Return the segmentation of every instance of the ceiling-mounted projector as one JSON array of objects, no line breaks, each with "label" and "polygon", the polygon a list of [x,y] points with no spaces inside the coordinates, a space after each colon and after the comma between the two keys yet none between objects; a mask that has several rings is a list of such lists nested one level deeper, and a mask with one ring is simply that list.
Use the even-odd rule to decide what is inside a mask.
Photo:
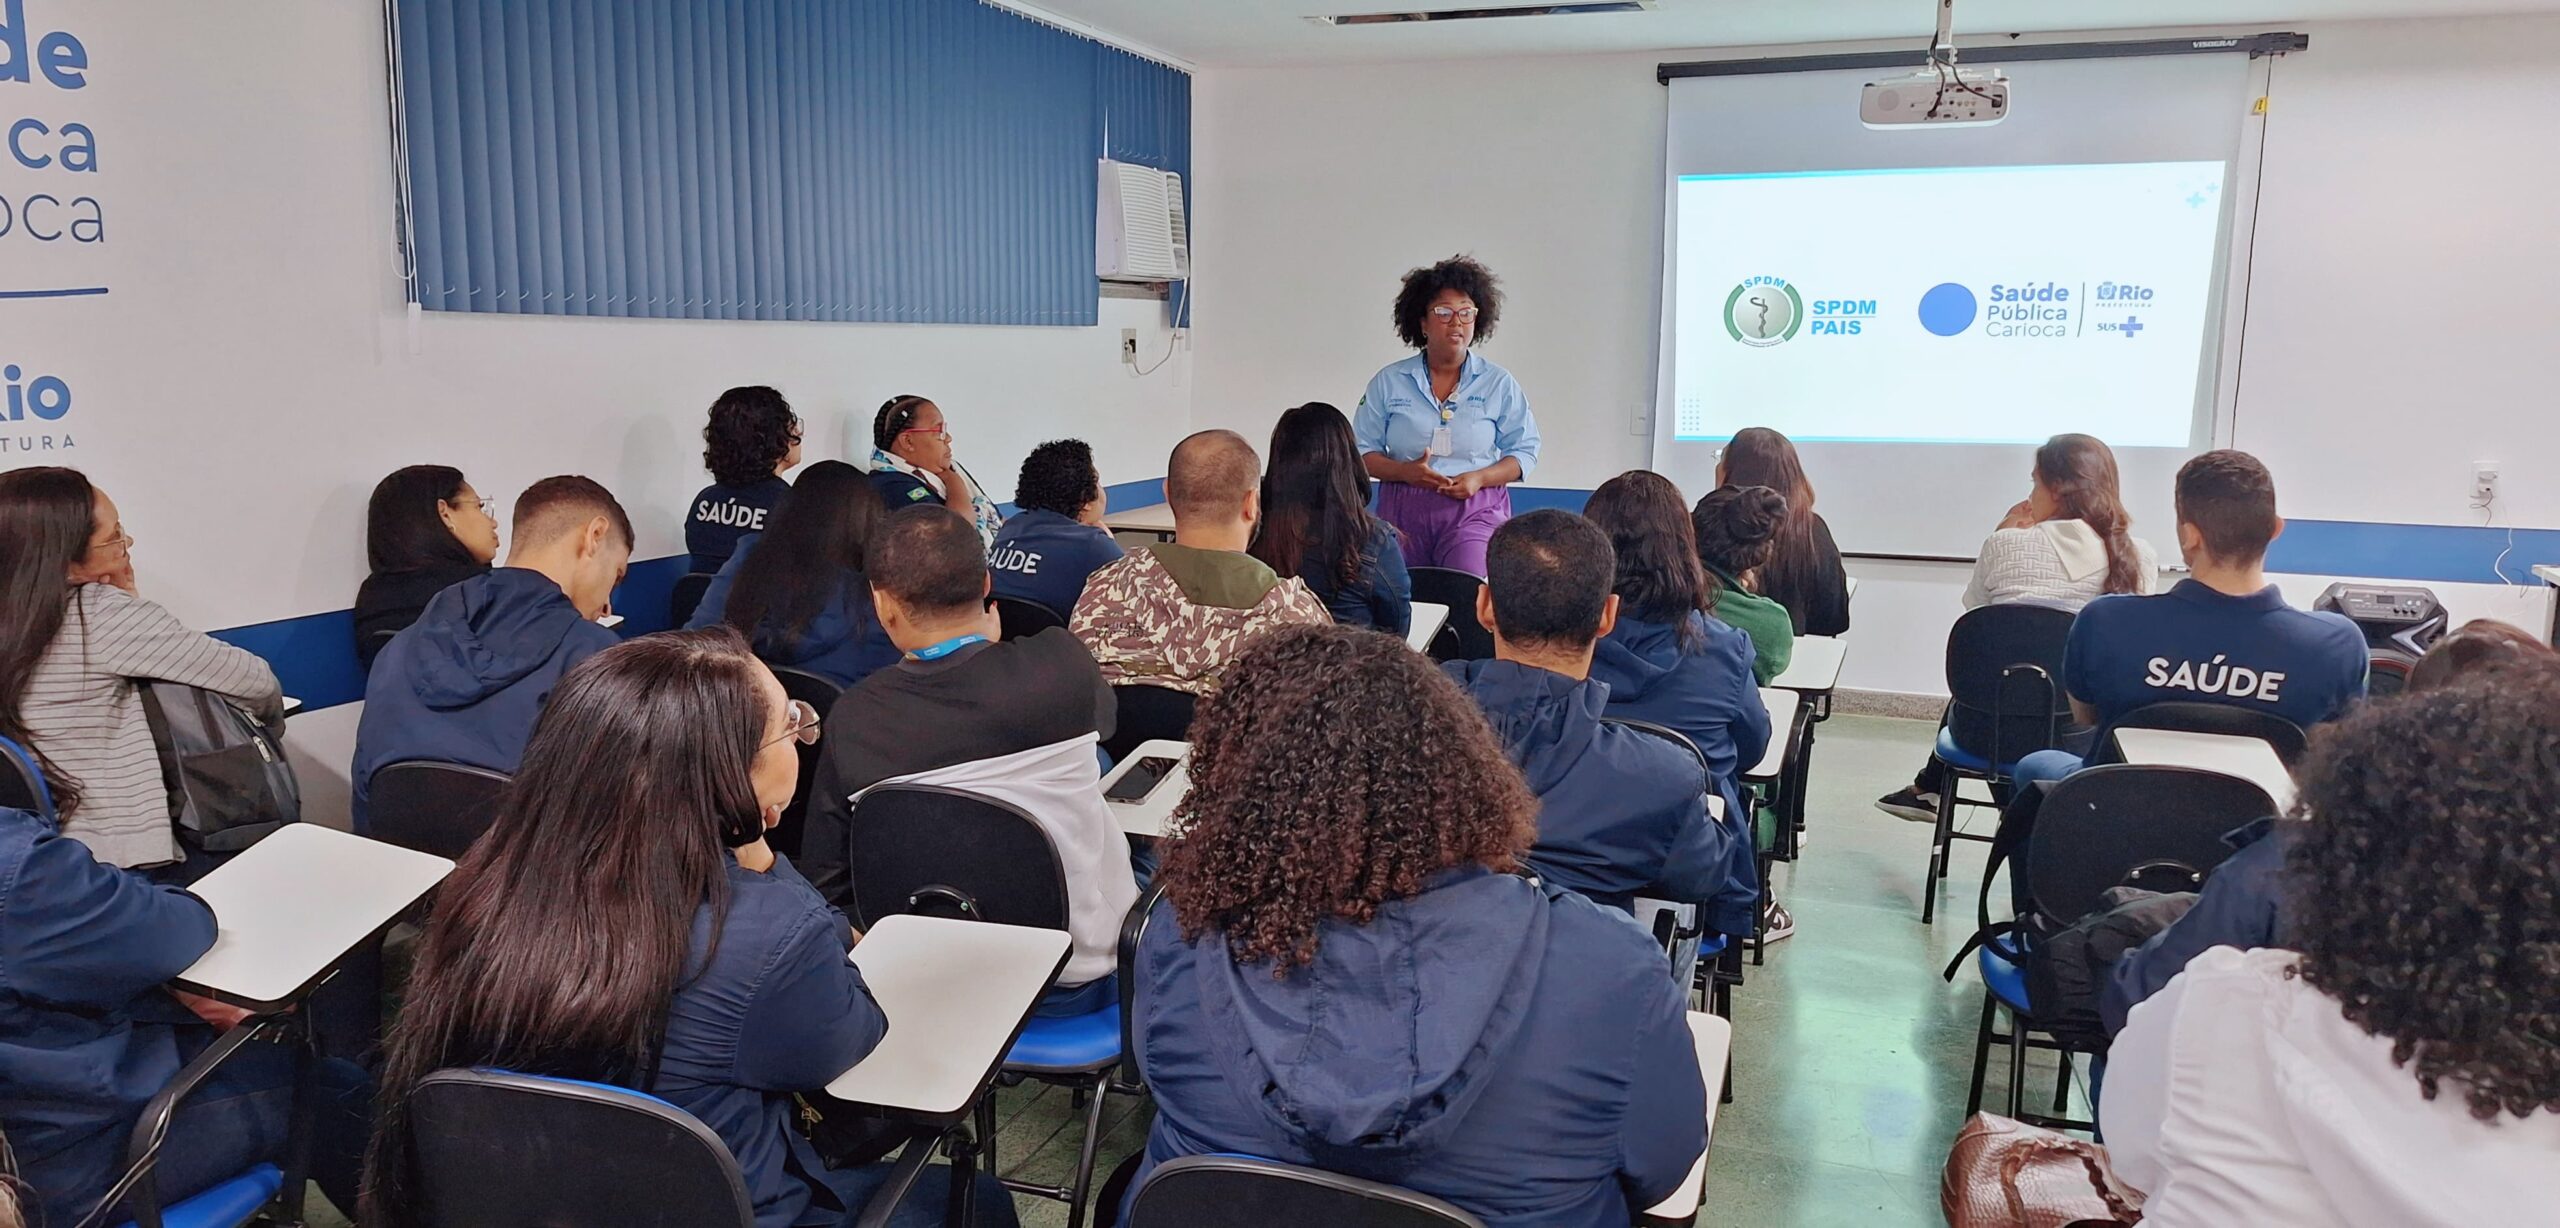
[{"label": "ceiling-mounted projector", "polygon": [[1949,64],[1925,69],[1903,76],[1870,82],[1863,87],[1859,116],[1865,126],[1876,128],[1916,125],[1945,126],[1975,126],[1999,122],[2008,115],[2010,92],[2008,79],[1996,69],[1959,68]]}]

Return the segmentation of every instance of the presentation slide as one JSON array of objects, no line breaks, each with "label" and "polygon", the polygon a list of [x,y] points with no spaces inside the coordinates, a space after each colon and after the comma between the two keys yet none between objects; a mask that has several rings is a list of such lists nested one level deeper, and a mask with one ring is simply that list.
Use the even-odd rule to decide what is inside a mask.
[{"label": "presentation slide", "polygon": [[1800,442],[2033,444],[2063,430],[2095,434],[2117,448],[2196,446],[2209,430],[2220,280],[2215,276],[2226,163],[2209,161],[1680,176],[1675,193],[1673,439],[1712,442],[1748,425],[1772,426]]}]

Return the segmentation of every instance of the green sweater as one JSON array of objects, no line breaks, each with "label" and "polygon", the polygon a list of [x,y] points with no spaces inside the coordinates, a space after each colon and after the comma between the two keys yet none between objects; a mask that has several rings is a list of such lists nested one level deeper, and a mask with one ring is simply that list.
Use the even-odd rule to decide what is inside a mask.
[{"label": "green sweater", "polygon": [[1719,587],[1714,599],[1714,617],[1743,632],[1751,639],[1754,651],[1754,672],[1757,683],[1765,686],[1784,671],[1791,660],[1794,634],[1792,619],[1787,609],[1772,599],[1749,592],[1729,576],[1710,567],[1709,572]]}]

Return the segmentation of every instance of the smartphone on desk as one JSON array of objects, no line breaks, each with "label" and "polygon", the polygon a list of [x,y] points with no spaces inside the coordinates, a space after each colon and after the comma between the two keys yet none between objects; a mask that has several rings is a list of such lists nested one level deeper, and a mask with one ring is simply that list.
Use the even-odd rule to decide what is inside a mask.
[{"label": "smartphone on desk", "polygon": [[1160,756],[1147,756],[1139,759],[1105,791],[1105,800],[1126,804],[1134,804],[1144,800],[1172,772],[1179,762],[1176,758]]}]

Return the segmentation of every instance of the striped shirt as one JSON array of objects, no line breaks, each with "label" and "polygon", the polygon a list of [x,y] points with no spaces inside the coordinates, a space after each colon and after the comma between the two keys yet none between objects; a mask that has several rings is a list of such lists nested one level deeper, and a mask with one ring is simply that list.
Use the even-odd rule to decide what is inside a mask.
[{"label": "striped shirt", "polygon": [[63,833],[83,841],[99,861],[129,867],[171,862],[180,856],[156,749],[135,680],[164,680],[199,687],[270,719],[281,716],[281,690],[274,673],[260,657],[187,628],[161,606],[104,583],[76,587],[64,623],[32,672],[20,715],[37,748],[57,769],[77,782],[83,795],[77,812],[64,817]]}]

